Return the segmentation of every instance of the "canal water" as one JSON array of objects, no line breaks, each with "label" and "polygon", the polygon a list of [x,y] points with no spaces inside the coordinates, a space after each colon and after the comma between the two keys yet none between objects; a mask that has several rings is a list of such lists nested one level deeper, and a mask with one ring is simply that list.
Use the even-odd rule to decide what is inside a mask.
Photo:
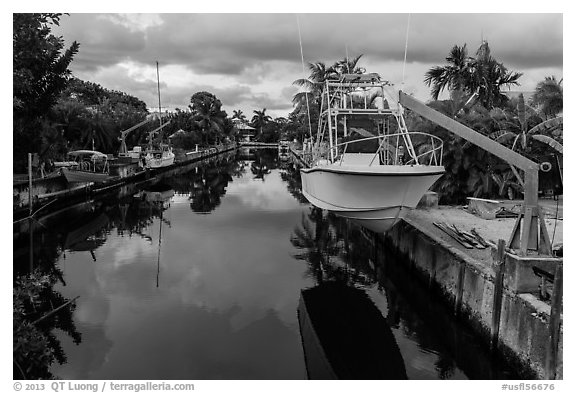
[{"label": "canal water", "polygon": [[333,377],[371,379],[502,379],[518,377],[508,366],[492,356],[483,345],[405,269],[406,265],[368,231],[309,205],[301,194],[299,174],[296,164],[273,149],[243,150],[174,170],[146,182],[129,186],[38,220],[31,228],[21,225],[14,230],[14,280],[32,270],[50,277],[51,286],[38,302],[49,303],[48,310],[73,298],[75,306],[66,306],[39,325],[51,338],[48,343],[58,359],[47,372],[62,379],[300,379]]}]

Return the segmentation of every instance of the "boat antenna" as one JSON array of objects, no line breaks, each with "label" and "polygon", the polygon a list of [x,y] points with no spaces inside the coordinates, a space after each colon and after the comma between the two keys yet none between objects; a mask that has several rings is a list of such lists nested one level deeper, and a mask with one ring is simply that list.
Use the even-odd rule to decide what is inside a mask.
[{"label": "boat antenna", "polygon": [[[301,60],[303,76],[304,79],[306,79],[305,67],[304,62],[303,49],[301,35],[300,25],[298,15],[296,15],[297,24],[298,28],[299,42],[300,46]],[[308,122],[309,127],[310,139],[312,142],[312,131],[310,113],[309,101],[308,96],[308,92],[305,92],[306,104],[307,108]]]},{"label": "boat antenna", "polygon": [[346,59],[347,72],[350,73],[349,62],[349,57],[347,45],[345,45]]},{"label": "boat antenna", "polygon": [[408,39],[410,23],[410,14],[411,16],[410,12],[408,15],[406,31],[405,42],[405,49],[403,66],[402,75],[402,86],[404,85],[405,73],[406,62],[407,56],[408,43]]}]

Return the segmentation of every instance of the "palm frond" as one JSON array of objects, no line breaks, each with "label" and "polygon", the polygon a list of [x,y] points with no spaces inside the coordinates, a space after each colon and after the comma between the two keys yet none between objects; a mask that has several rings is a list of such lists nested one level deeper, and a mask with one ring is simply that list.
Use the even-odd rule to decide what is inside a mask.
[{"label": "palm frond", "polygon": [[548,136],[542,135],[534,135],[532,138],[535,140],[539,141],[548,145],[561,154],[563,154],[563,145],[558,142],[554,139]]},{"label": "palm frond", "polygon": [[540,123],[532,128],[526,133],[530,135],[537,133],[541,133],[539,134],[550,132],[559,127],[563,126],[563,117],[557,117],[550,119]]}]

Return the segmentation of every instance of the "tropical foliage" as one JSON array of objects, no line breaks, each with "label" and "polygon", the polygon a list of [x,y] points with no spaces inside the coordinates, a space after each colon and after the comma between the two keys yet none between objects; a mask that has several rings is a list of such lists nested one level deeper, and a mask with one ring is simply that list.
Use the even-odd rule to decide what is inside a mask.
[{"label": "tropical foliage", "polygon": [[13,14],[13,144],[14,164],[15,168],[24,167],[27,153],[42,151],[44,142],[54,139],[54,134],[49,115],[61,92],[65,89],[70,76],[70,71],[68,67],[79,48],[79,44],[75,41],[68,48],[64,48],[64,40],[51,34],[51,26],[59,24],[61,14],[33,13],[29,14]]},{"label": "tropical foliage", "polygon": [[502,88],[518,85],[518,79],[523,75],[521,73],[510,71],[501,63],[496,60],[491,54],[488,42],[484,41],[477,50],[475,58],[468,55],[466,43],[462,47],[455,45],[446,58],[448,65],[432,67],[426,74],[424,81],[427,85],[432,87],[431,95],[434,100],[438,100],[440,93],[446,89],[450,92],[460,90],[477,99],[481,105],[488,109],[503,106],[508,100],[507,96],[502,92]]},{"label": "tropical foliage", "polygon": [[246,120],[246,116],[244,114],[242,110],[233,110],[233,114],[232,119],[237,119],[241,121],[245,121]]},{"label": "tropical foliage", "polygon": [[546,119],[553,118],[557,116],[563,109],[563,94],[562,79],[558,82],[554,76],[549,76],[537,84],[535,92],[531,99],[531,104],[539,108],[544,115]]},{"label": "tropical foliage", "polygon": [[266,108],[261,109],[263,110],[254,110],[253,112],[254,114],[251,120],[251,126],[257,129],[257,133],[256,138],[259,139],[261,134],[263,133],[263,129],[265,125],[271,121],[273,119],[268,115],[266,113]]},{"label": "tropical foliage", "polygon": [[55,275],[48,275],[38,270],[28,275],[19,277],[14,281],[13,298],[13,351],[14,379],[50,379],[54,378],[50,370],[52,364],[56,361],[61,364],[66,361],[66,356],[55,334],[56,329],[63,331],[73,338],[75,344],[81,343],[81,335],[76,329],[72,319],[74,304],[53,289],[57,279]]},{"label": "tropical foliage", "polygon": [[293,85],[303,88],[303,91],[296,94],[293,98],[293,103],[295,106],[295,111],[305,111],[309,108],[315,107],[317,113],[320,107],[320,96],[325,82],[329,79],[336,79],[343,74],[353,73],[358,74],[362,74],[367,71],[363,68],[358,66],[359,61],[363,55],[360,55],[354,58],[345,58],[336,62],[329,66],[322,62],[309,63],[308,67],[310,71],[310,77],[298,79],[293,82]]}]

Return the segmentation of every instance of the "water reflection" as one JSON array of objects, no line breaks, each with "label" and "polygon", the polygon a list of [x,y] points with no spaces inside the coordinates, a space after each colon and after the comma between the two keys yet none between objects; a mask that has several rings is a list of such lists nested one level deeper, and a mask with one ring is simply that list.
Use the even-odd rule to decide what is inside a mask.
[{"label": "water reflection", "polygon": [[[60,379],[303,379],[317,374],[310,371],[314,350],[308,350],[308,338],[302,347],[304,323],[303,303],[311,327],[317,318],[328,326],[337,326],[335,319],[346,320],[344,308],[326,299],[333,296],[350,297],[349,319],[373,321],[349,327],[357,333],[340,333],[323,345],[327,354],[365,349],[369,353],[343,356],[360,363],[379,354],[389,372],[396,370],[394,378],[403,378],[402,363],[407,378],[507,378],[514,374],[493,360],[442,306],[430,300],[428,288],[414,282],[377,236],[349,222],[308,205],[301,194],[298,168],[291,161],[280,161],[276,150],[254,150],[247,156],[226,155],[201,163],[174,169],[157,178],[123,188],[14,229],[14,274],[16,291],[23,286],[16,278],[26,276],[35,268],[50,276],[50,291],[41,299],[57,305],[80,296],[61,318],[45,321],[43,327],[60,345],[63,364],[44,368]],[[372,325],[380,326],[379,345],[364,345]],[[333,315],[318,314],[318,310],[334,308]],[[319,337],[328,329],[314,328],[313,334]],[[351,337],[351,343],[363,343],[358,348],[342,337]],[[324,289],[337,284],[344,290]],[[65,321],[72,326],[55,329]],[[355,315],[362,308],[370,311]]]},{"label": "water reflection", "polygon": [[52,379],[56,376],[51,372],[51,367],[54,363],[63,364],[68,360],[60,340],[56,335],[57,330],[70,337],[75,345],[81,344],[82,336],[77,329],[72,317],[75,309],[74,299],[68,299],[54,288],[58,281],[62,281],[60,271],[56,275],[57,268],[47,272],[38,267],[31,274],[14,276],[13,285],[13,327],[13,379]]},{"label": "water reflection", "polygon": [[[308,275],[319,285],[309,291],[337,282],[344,288],[355,287],[361,288],[368,293],[394,332],[395,340],[389,339],[387,345],[393,348],[392,341],[397,342],[403,354],[389,357],[401,371],[404,357],[407,376],[411,379],[456,379],[460,378],[483,379],[516,378],[517,374],[489,352],[485,345],[465,326],[453,317],[449,309],[439,302],[430,297],[430,289],[414,279],[405,262],[396,262],[400,257],[384,245],[383,238],[353,223],[312,206],[302,217],[301,223],[294,229],[290,239],[298,251],[294,254],[295,258],[306,262]],[[321,341],[323,350],[337,353],[347,346],[353,347],[359,335],[355,334],[340,334],[337,339]],[[318,301],[318,310],[336,307],[327,296]],[[310,341],[309,334],[303,331],[302,335],[307,357],[309,352],[306,347]],[[340,323],[336,322],[322,322],[337,329]],[[319,314],[318,320],[330,320],[330,316]],[[311,371],[307,364],[310,378],[317,374]],[[382,326],[382,335],[386,336],[387,328]],[[362,324],[361,318],[357,316],[358,324]],[[355,378],[348,373],[347,378]]]},{"label": "water reflection", "polygon": [[302,291],[298,312],[298,316],[306,363],[308,379],[407,379],[406,372],[401,353],[390,328],[379,310],[363,291],[338,281],[331,281]]}]

